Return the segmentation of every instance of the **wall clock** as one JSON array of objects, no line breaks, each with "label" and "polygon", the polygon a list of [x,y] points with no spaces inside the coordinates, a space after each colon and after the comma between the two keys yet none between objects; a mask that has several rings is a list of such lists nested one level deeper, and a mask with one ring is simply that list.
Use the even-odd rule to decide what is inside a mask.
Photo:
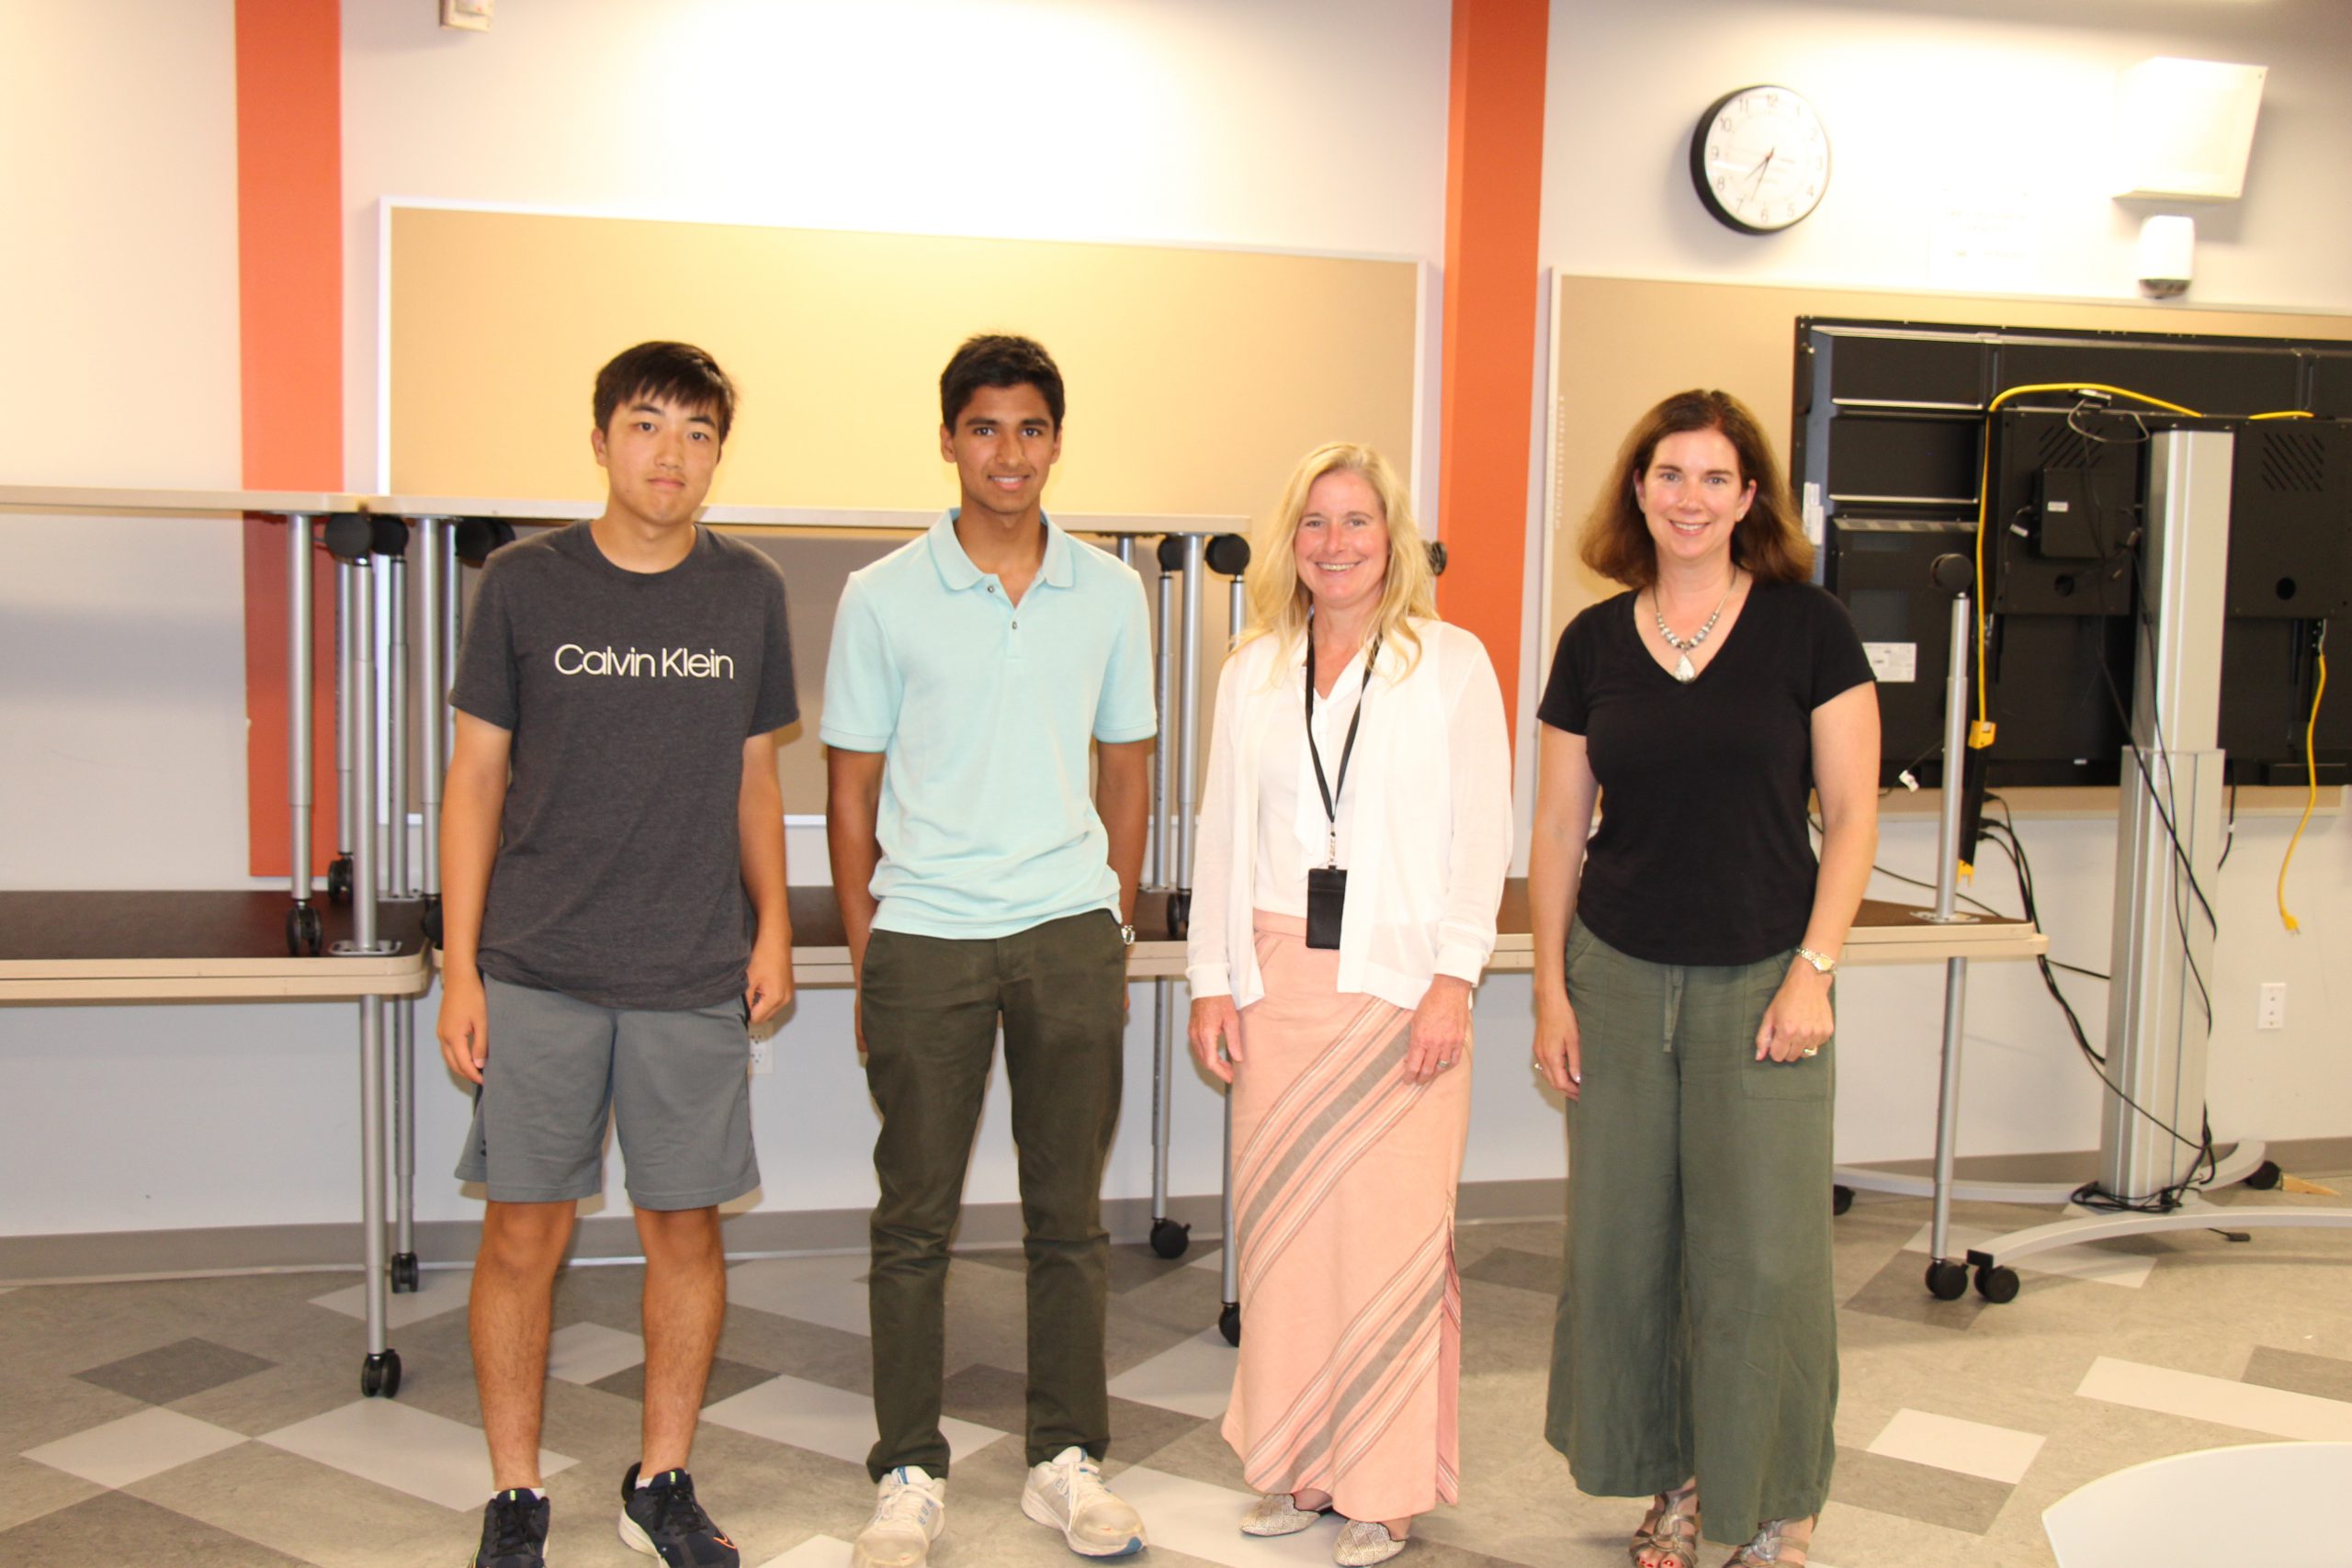
[{"label": "wall clock", "polygon": [[1699,197],[1712,217],[1739,232],[1758,234],[1781,231],[1804,220],[1817,207],[1826,188],[1830,172],[1830,141],[1817,113],[1803,96],[1782,85],[1760,85],[1735,90],[1715,100],[1699,118],[1691,137],[1690,170]]}]

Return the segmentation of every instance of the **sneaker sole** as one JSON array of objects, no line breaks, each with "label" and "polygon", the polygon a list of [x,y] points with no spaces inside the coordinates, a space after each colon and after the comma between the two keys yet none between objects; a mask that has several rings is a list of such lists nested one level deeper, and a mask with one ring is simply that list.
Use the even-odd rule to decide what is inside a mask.
[{"label": "sneaker sole", "polygon": [[649,1534],[623,1511],[619,1517],[617,1526],[618,1538],[625,1546],[640,1554],[660,1558],[660,1552]]},{"label": "sneaker sole", "polygon": [[1132,1537],[1124,1545],[1102,1549],[1090,1549],[1070,1539],[1067,1527],[1033,1494],[1024,1489],[1022,1499],[1023,1511],[1027,1517],[1061,1534],[1066,1543],[1074,1553],[1096,1559],[1115,1559],[1138,1553],[1148,1546],[1145,1537],[1139,1533]]}]

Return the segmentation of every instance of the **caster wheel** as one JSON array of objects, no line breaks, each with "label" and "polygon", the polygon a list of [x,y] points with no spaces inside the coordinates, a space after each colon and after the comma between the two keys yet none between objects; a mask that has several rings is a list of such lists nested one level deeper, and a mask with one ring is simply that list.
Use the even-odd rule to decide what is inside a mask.
[{"label": "caster wheel", "polygon": [[443,945],[443,924],[441,906],[437,896],[427,898],[420,923],[424,939],[430,948],[438,949]]},{"label": "caster wheel", "polygon": [[1854,1198],[1854,1189],[1842,1185],[1832,1185],[1832,1210],[1834,1215],[1843,1215],[1850,1210]]},{"label": "caster wheel", "polygon": [[318,910],[311,905],[301,904],[288,908],[285,924],[288,951],[293,956],[318,956],[323,950],[322,926]]},{"label": "caster wheel", "polygon": [[1964,1264],[1938,1258],[1928,1265],[1925,1279],[1926,1288],[1937,1299],[1946,1301],[1957,1300],[1967,1289],[1968,1272]]},{"label": "caster wheel", "polygon": [[2247,1188],[2258,1190],[2271,1190],[2279,1187],[2283,1175],[2282,1169],[2274,1162],[2266,1160],[2244,1179],[2242,1184]]},{"label": "caster wheel", "polygon": [[414,1293],[420,1289],[418,1258],[413,1252],[394,1255],[390,1263],[390,1289],[397,1293]]},{"label": "caster wheel", "polygon": [[1190,889],[1179,889],[1169,893],[1166,909],[1166,915],[1170,939],[1183,941],[1189,933]]},{"label": "caster wheel", "polygon": [[1149,1235],[1149,1243],[1156,1255],[1164,1259],[1175,1259],[1184,1255],[1189,1246],[1189,1225],[1161,1216],[1154,1221]]},{"label": "caster wheel", "polygon": [[2000,1304],[2014,1301],[2020,1290],[2019,1277],[2014,1269],[1998,1265],[1981,1265],[1975,1269],[1974,1283],[1978,1294],[1989,1303]]},{"label": "caster wheel", "polygon": [[1223,1307],[1218,1321],[1219,1332],[1230,1346],[1238,1348],[1241,1338],[1241,1314],[1238,1303],[1226,1303]]},{"label": "caster wheel", "polygon": [[361,1376],[361,1390],[363,1396],[390,1398],[396,1396],[400,1385],[401,1370],[399,1355],[396,1350],[388,1349],[382,1353],[367,1357],[364,1362]]},{"label": "caster wheel", "polygon": [[339,854],[329,863],[326,879],[327,895],[331,902],[340,905],[349,902],[353,885],[354,868],[352,857],[347,854]]}]

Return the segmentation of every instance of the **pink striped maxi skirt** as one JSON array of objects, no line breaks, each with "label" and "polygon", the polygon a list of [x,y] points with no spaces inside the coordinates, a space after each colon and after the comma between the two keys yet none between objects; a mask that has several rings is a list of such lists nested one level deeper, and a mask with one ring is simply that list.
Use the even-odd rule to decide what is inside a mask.
[{"label": "pink striped maxi skirt", "polygon": [[1342,1516],[1375,1521],[1408,1517],[1458,1499],[1458,1398],[1461,1311],[1452,1230],[1471,1100],[1468,1060],[1419,1087],[1402,1078],[1411,1014],[1376,998],[1337,991],[1338,953],[1306,948],[1303,919],[1255,911],[1255,946],[1266,993],[1239,1015],[1243,1054],[1231,1093],[1235,1157],[1233,1195],[1244,1332],[1223,1435],[1241,1459],[1247,1482],[1261,1493],[1329,1492]]}]

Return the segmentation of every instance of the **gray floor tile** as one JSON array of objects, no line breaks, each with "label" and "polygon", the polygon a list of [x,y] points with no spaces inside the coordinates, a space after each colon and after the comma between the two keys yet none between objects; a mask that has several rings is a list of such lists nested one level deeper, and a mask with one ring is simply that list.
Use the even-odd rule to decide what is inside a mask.
[{"label": "gray floor tile", "polygon": [[[775,1374],[770,1370],[747,1365],[719,1356],[712,1365],[702,1403],[705,1407],[771,1379]],[[606,1393],[639,1402],[643,1399],[645,1368],[641,1362],[593,1382],[590,1386]]]},{"label": "gray floor tile", "polygon": [[1966,1332],[1989,1304],[1971,1289],[1954,1301],[1939,1301],[1926,1290],[1925,1273],[1928,1259],[1922,1254],[1899,1251],[1841,1303],[1842,1309],[1955,1332]]},{"label": "gray floor tile", "polygon": [[2352,1359],[2256,1346],[2250,1356],[2243,1379],[2247,1382],[2352,1403]]},{"label": "gray floor tile", "polygon": [[[233,1532],[289,1557],[332,1568],[442,1568],[465,1559],[479,1535],[479,1513],[458,1512],[266,1444],[250,1443],[152,1478],[127,1490],[145,1501]],[[282,1561],[254,1547],[255,1562]]]},{"label": "gray floor tile", "polygon": [[1934,1467],[1841,1447],[1838,1451],[1832,1495],[1845,1504],[1979,1535],[1990,1529],[2014,1490],[2010,1485]]},{"label": "gray floor tile", "polygon": [[1487,1250],[1476,1261],[1460,1267],[1462,1279],[1528,1290],[1556,1299],[1562,1283],[1563,1261],[1559,1255],[1531,1252],[1515,1247],[1498,1247]]},{"label": "gray floor tile", "polygon": [[125,1564],[170,1564],[174,1568],[305,1568],[305,1559],[287,1555],[178,1512],[124,1493],[108,1492],[0,1533],[0,1561],[15,1568],[85,1568],[94,1562]]},{"label": "gray floor tile", "polygon": [[275,1362],[198,1337],[190,1337],[76,1373],[82,1381],[154,1404],[165,1404],[269,1369]]},{"label": "gray floor tile", "polygon": [[6,1542],[6,1531],[26,1522],[67,1508],[106,1490],[101,1485],[12,1454],[0,1457],[0,1542]]},{"label": "gray floor tile", "polygon": [[[1024,1374],[986,1365],[972,1365],[948,1377],[944,1387],[944,1411],[947,1415],[1012,1434],[1017,1447],[1026,1427],[1026,1382]],[[1106,1463],[1106,1474],[1120,1465],[1157,1461],[1149,1457],[1205,1424],[1199,1417],[1113,1395],[1110,1402],[1113,1447]]]}]

